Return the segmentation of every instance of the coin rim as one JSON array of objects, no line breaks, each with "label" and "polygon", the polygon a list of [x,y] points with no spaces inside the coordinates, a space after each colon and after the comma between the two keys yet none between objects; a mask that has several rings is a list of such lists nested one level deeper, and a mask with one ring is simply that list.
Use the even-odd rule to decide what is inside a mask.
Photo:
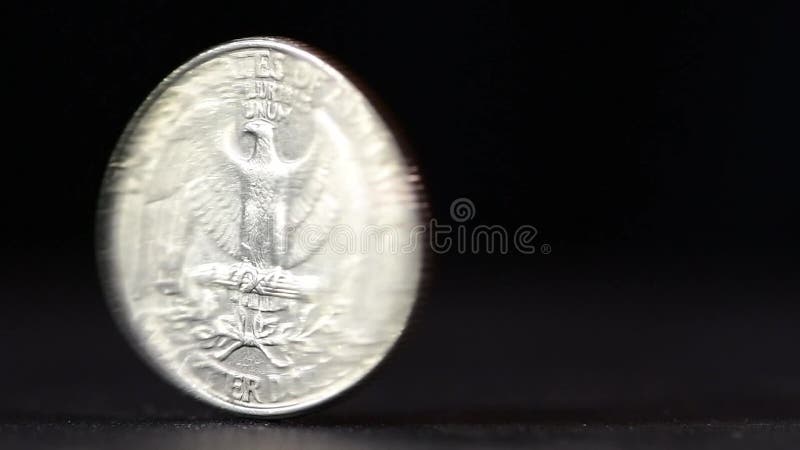
[{"label": "coin rim", "polygon": [[[158,360],[142,341],[132,321],[125,318],[126,296],[122,289],[122,276],[113,256],[114,233],[111,226],[114,215],[115,195],[109,195],[114,171],[111,165],[107,164],[101,185],[97,211],[96,228],[96,250],[101,287],[114,320],[138,355],[153,370],[189,396],[225,410],[253,417],[270,418],[284,418],[298,415],[334,400],[360,383],[388,358],[401,339],[416,309],[427,257],[425,250],[419,257],[419,267],[420,279],[412,289],[411,305],[398,334],[379,358],[356,377],[337,381],[343,385],[336,389],[329,388],[309,401],[299,401],[291,405],[276,407],[252,408],[228,402],[183,378]],[[340,83],[344,83],[363,96],[375,115],[382,121],[394,143],[406,172],[410,173],[408,155],[395,130],[377,108],[369,93],[341,73],[342,66],[334,61],[329,62],[316,55],[323,53],[306,44],[292,39],[273,37],[250,37],[231,41],[207,49],[176,68],[151,91],[129,120],[114,148],[109,161],[114,161],[131,151],[127,149],[130,137],[152,105],[172,84],[190,70],[218,56],[234,51],[252,48],[266,48],[282,51],[309,62]],[[421,184],[417,182],[414,187],[415,202],[422,208],[417,213],[417,221],[422,222],[428,204],[423,201],[424,195]]]}]

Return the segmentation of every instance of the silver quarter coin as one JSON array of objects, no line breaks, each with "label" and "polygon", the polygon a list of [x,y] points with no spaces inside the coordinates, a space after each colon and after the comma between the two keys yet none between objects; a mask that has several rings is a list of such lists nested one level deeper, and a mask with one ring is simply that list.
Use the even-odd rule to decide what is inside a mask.
[{"label": "silver quarter coin", "polygon": [[100,233],[99,256],[113,312],[142,356],[171,382],[204,401],[235,412],[263,416],[283,416],[298,413],[330,399],[357,383],[382,360],[403,331],[417,294],[424,246],[416,176],[409,168],[394,135],[364,94],[340,72],[302,45],[281,39],[253,38],[223,44],[197,56],[167,77],[144,102],[124,133],[109,163],[99,208]]}]

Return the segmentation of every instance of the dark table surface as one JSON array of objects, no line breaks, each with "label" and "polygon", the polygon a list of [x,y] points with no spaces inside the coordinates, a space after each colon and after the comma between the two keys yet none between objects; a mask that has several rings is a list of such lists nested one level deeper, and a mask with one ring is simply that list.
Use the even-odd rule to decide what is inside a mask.
[{"label": "dark table surface", "polygon": [[1,426],[3,448],[71,448],[104,449],[108,448],[197,449],[228,449],[232,450],[260,448],[295,449],[405,449],[428,448],[454,449],[493,448],[551,448],[568,450],[585,449],[748,449],[795,449],[799,441],[800,427],[797,423],[771,422],[767,423],[655,424],[624,425],[508,423],[503,425],[425,424],[383,425],[378,426],[315,424],[269,424],[246,421],[208,421],[187,420],[163,422],[94,422],[72,421],[64,423],[44,423]]},{"label": "dark table surface", "polygon": [[[402,341],[382,366],[362,384],[325,408],[303,416],[277,421],[241,419],[190,399],[157,377],[133,354],[107,314],[96,283],[62,281],[40,295],[90,299],[83,308],[49,302],[46,311],[24,308],[6,317],[2,335],[13,348],[14,362],[1,371],[0,440],[2,448],[377,448],[479,448],[483,447],[628,448],[797,448],[799,440],[800,365],[788,347],[800,339],[800,313],[790,303],[732,307],[730,302],[693,301],[714,292],[732,300],[758,289],[759,283],[743,282],[733,288],[717,285],[669,289],[668,294],[685,299],[679,304],[643,307],[636,299],[640,296],[668,295],[659,287],[598,281],[579,286],[566,282],[523,283],[513,265],[494,271],[495,283],[465,287],[462,278],[476,279],[487,272],[457,265],[460,259],[439,258],[440,266]],[[520,297],[513,307],[492,307],[492,297]],[[8,298],[23,298],[28,287],[22,287]],[[70,272],[89,281],[92,273]]]}]

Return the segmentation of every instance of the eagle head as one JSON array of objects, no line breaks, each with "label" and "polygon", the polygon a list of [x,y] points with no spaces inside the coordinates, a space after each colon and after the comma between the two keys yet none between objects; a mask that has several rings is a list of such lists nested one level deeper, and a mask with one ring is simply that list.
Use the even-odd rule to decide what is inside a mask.
[{"label": "eagle head", "polygon": [[268,121],[261,119],[256,119],[246,122],[244,126],[244,131],[252,134],[256,137],[268,140],[271,142],[273,135],[274,128],[274,124]]},{"label": "eagle head", "polygon": [[281,166],[281,161],[275,147],[274,138],[274,131],[275,125],[268,121],[261,119],[254,119],[245,123],[242,129],[242,136],[239,143],[240,149],[237,162],[242,168],[260,172],[262,171],[269,172],[277,166]]}]

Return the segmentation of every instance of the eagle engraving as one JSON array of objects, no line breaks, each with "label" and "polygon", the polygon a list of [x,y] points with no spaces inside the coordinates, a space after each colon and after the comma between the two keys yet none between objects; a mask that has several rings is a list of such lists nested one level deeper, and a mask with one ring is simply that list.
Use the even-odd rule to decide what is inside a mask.
[{"label": "eagle engraving", "polygon": [[232,123],[214,142],[215,149],[208,149],[197,155],[201,175],[193,179],[187,187],[192,211],[203,229],[219,247],[238,259],[259,268],[274,268],[289,269],[305,261],[324,243],[324,239],[298,242],[293,238],[303,231],[303,226],[328,227],[332,222],[336,209],[332,197],[323,195],[328,175],[331,152],[321,144],[322,137],[315,136],[300,157],[288,160],[276,149],[274,134],[275,124],[262,119],[246,121],[238,131]]},{"label": "eagle engraving", "polygon": [[[189,212],[188,224],[228,257],[219,261],[185,262],[189,278],[198,284],[213,289],[224,288],[230,300],[235,304],[233,314],[217,317],[211,327],[201,327],[194,334],[217,359],[223,360],[242,347],[257,347],[274,366],[286,367],[293,363],[290,353],[280,348],[292,342],[302,342],[324,324],[324,315],[317,320],[307,317],[315,305],[292,309],[299,301],[308,300],[318,281],[314,276],[296,274],[293,270],[313,256],[324,244],[337,215],[337,204],[333,195],[325,189],[336,150],[324,133],[313,133],[317,126],[313,110],[301,117],[309,123],[306,141],[295,145],[296,153],[289,156],[279,149],[276,128],[281,125],[265,118],[240,119],[224,102],[197,105],[183,117],[173,153],[160,164],[161,170],[169,171],[184,166],[182,187]],[[154,189],[155,198],[172,194]],[[313,229],[313,236],[299,236]],[[305,317],[297,317],[297,310],[304,312]]]}]

